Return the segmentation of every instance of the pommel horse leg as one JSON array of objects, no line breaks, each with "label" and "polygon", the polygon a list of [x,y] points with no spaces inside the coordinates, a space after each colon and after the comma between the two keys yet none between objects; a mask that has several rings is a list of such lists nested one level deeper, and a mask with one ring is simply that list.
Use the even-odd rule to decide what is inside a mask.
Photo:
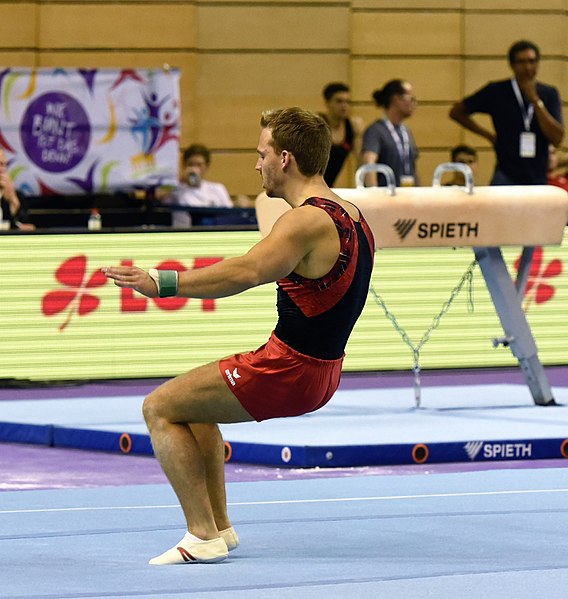
[{"label": "pommel horse leg", "polygon": [[499,247],[475,247],[474,252],[496,309],[513,354],[518,360],[526,382],[532,394],[535,404],[545,406],[556,405],[548,380],[538,356],[537,347],[522,307],[522,298],[526,281],[526,271],[530,265],[530,257],[532,257],[532,248],[525,248],[519,271],[518,288],[513,284]]}]

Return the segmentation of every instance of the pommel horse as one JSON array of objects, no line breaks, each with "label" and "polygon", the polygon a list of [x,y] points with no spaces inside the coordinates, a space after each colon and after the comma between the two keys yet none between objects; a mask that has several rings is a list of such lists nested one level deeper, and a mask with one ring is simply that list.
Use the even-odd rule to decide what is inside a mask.
[{"label": "pommel horse", "polygon": [[[378,248],[472,247],[503,328],[505,336],[494,340],[494,345],[508,346],[518,361],[535,404],[545,406],[555,405],[553,394],[538,355],[537,347],[522,306],[522,300],[527,282],[535,246],[561,244],[568,219],[568,192],[553,186],[502,186],[474,187],[471,169],[465,164],[445,163],[438,166],[434,173],[432,187],[395,187],[393,171],[386,165],[365,165],[356,172],[356,188],[333,189],[339,196],[360,208],[371,228]],[[270,198],[263,193],[256,198],[256,211],[261,235],[267,235],[278,218],[291,207],[281,198]],[[501,246],[523,246],[516,282],[512,280],[502,255]],[[383,172],[387,180],[387,187],[363,187],[365,174],[371,171]],[[465,178],[465,186],[441,186],[441,176],[448,171],[461,171]]]}]

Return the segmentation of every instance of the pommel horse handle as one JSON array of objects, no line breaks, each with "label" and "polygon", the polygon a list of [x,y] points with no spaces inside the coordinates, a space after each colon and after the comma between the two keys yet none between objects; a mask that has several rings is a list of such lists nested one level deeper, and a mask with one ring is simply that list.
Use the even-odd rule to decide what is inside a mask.
[{"label": "pommel horse handle", "polygon": [[454,162],[446,162],[448,163],[443,163],[437,166],[434,172],[432,185],[435,187],[441,187],[441,178],[444,173],[449,172],[460,172],[464,175],[465,181],[465,187],[467,188],[469,195],[473,195],[474,182],[473,179],[473,173],[471,169],[467,164]]},{"label": "pommel horse handle", "polygon": [[387,182],[387,187],[391,196],[394,196],[396,192],[396,181],[393,169],[385,164],[376,164],[365,164],[358,168],[355,174],[355,183],[357,188],[364,188],[365,186],[364,180],[366,175],[370,172],[382,173],[385,177]]},{"label": "pommel horse handle", "polygon": [[[355,184],[356,188],[364,188],[365,184],[364,180],[367,173],[372,172],[382,173],[385,177],[387,182],[387,187],[391,196],[396,195],[396,181],[393,169],[384,164],[367,164],[360,167],[355,174]],[[441,178],[444,173],[457,171],[463,173],[467,190],[470,195],[472,195],[474,186],[472,169],[466,164],[454,162],[447,162],[437,166],[433,175],[433,187],[441,187]]]}]

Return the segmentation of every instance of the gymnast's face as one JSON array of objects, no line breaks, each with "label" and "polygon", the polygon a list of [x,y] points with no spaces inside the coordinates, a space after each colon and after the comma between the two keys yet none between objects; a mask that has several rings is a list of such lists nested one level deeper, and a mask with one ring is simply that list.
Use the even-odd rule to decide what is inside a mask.
[{"label": "gymnast's face", "polygon": [[257,149],[258,157],[255,168],[259,173],[262,179],[262,184],[266,194],[270,197],[281,197],[281,191],[283,180],[283,167],[282,153],[277,153],[274,147],[270,129],[264,128],[261,132]]}]

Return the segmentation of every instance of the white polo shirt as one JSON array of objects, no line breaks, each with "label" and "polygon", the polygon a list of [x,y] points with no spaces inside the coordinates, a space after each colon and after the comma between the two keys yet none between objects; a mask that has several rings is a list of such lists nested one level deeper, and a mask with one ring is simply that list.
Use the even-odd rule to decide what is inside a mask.
[{"label": "white polo shirt", "polygon": [[[191,187],[184,183],[180,183],[178,188],[174,191],[170,197],[165,200],[165,204],[191,207],[220,208],[230,208],[234,205],[226,188],[222,183],[213,182],[202,180],[199,187]],[[172,211],[172,226],[176,228],[186,228],[190,227],[192,223],[191,216],[188,212],[182,211]]]}]

